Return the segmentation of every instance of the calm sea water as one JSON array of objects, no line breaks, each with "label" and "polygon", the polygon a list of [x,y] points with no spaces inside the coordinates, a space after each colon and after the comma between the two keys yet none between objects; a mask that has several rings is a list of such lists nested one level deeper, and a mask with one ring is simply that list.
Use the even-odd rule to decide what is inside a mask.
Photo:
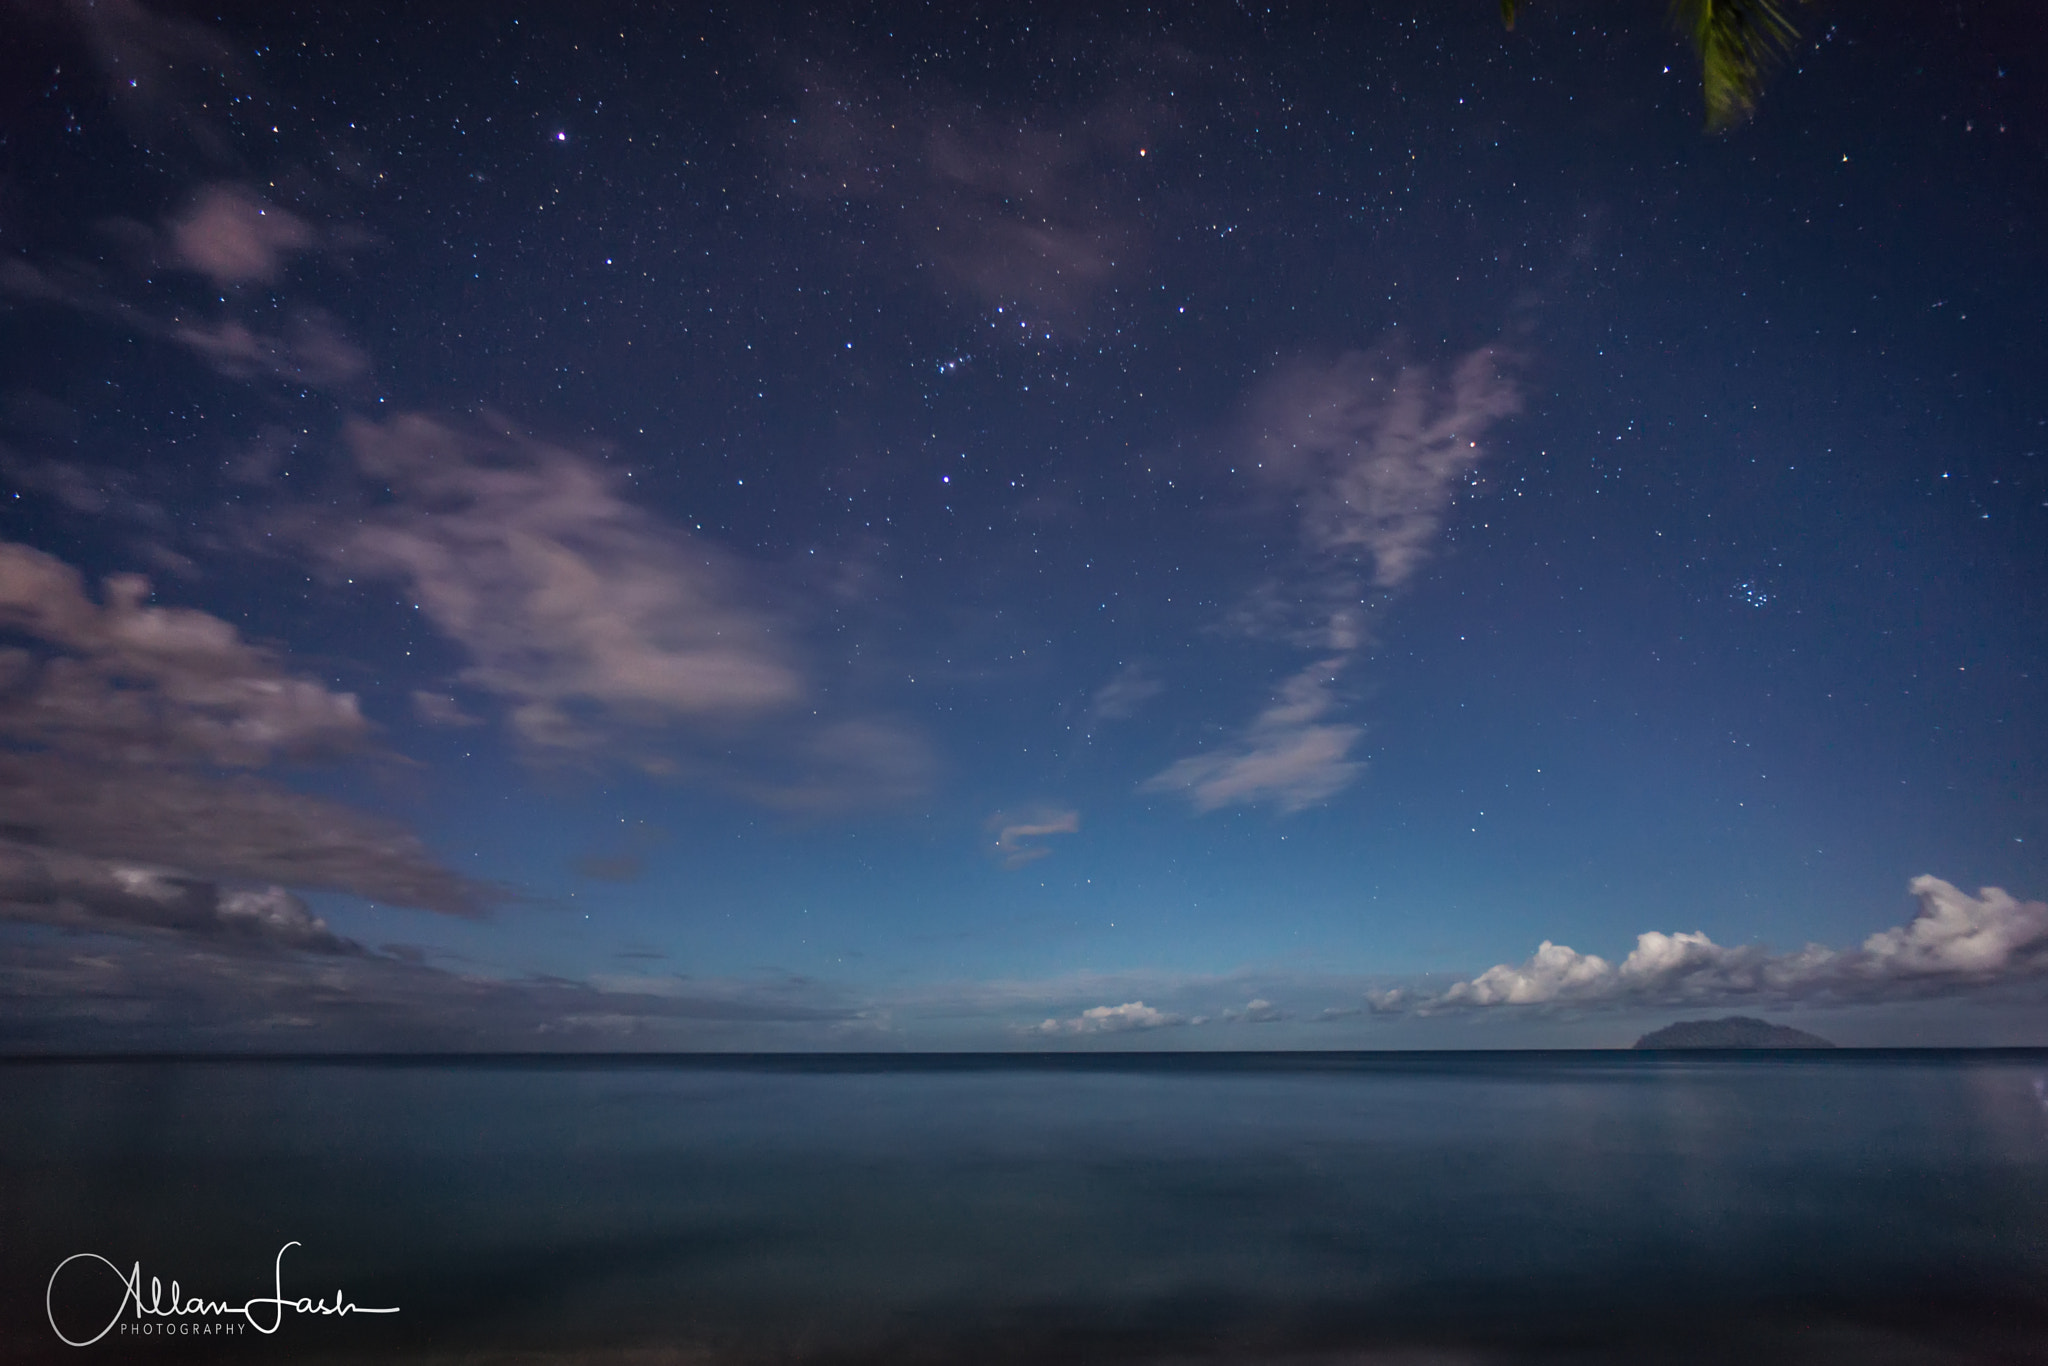
[{"label": "calm sea water", "polygon": [[[1828,1055],[1469,1054],[927,1059],[464,1060],[0,1063],[1,1356],[10,1361],[857,1362],[2010,1362],[2048,1360],[2048,1054],[1842,1054]],[[288,1313],[268,1336],[234,1313],[137,1318],[131,1305],[99,1343],[67,1348],[49,1321],[82,1338],[113,1321],[130,1269],[214,1301],[273,1296],[278,1249],[296,1239],[282,1263],[282,1296],[401,1310],[385,1316]]]}]

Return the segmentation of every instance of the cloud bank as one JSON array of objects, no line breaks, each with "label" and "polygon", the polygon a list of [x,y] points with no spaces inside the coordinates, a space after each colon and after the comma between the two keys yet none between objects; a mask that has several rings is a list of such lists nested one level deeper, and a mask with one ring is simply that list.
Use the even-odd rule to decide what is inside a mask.
[{"label": "cloud bank", "polygon": [[483,888],[440,867],[416,838],[388,822],[262,781],[250,772],[280,762],[366,752],[371,731],[353,696],[287,671],[275,653],[243,640],[231,624],[196,609],[149,606],[150,585],[138,575],[112,575],[95,603],[76,569],[29,547],[0,542],[0,627],[27,643],[0,650],[0,917],[72,927],[177,931],[322,952],[342,951],[285,887],[345,892],[378,901],[459,915],[479,914],[488,898]]},{"label": "cloud bank", "polygon": [[1431,998],[1393,994],[1374,1003],[1380,1010],[1431,1013],[1505,1006],[1705,1006],[1748,1002],[1877,1001],[1964,993],[2048,976],[2048,903],[2019,901],[2001,888],[1985,887],[1974,897],[1934,876],[1920,876],[1909,884],[1919,908],[1909,923],[1874,934],[1856,949],[1836,950],[1812,943],[1795,952],[1774,954],[1759,945],[1722,946],[1700,932],[1645,932],[1620,963],[1547,941],[1523,964],[1500,964]]}]

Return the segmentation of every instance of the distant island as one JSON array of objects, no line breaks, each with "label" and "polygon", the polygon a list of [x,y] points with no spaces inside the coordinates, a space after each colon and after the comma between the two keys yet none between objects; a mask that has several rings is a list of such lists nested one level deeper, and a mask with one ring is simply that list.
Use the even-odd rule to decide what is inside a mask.
[{"label": "distant island", "polygon": [[1632,1046],[1639,1050],[1678,1049],[1762,1049],[1835,1048],[1835,1044],[1811,1033],[1749,1017],[1731,1016],[1720,1019],[1679,1022],[1644,1035]]}]

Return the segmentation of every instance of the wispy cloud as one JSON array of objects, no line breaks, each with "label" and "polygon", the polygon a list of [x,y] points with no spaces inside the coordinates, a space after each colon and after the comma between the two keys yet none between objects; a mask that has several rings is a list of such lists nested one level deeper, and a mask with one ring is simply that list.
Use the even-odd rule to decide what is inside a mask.
[{"label": "wispy cloud", "polygon": [[1134,663],[1125,665],[1093,694],[1087,715],[1090,725],[1133,718],[1145,704],[1165,690],[1164,683],[1149,673],[1140,665]]},{"label": "wispy cloud", "polygon": [[1064,333],[1084,322],[1091,304],[1142,253],[1144,216],[1131,196],[1127,171],[1152,126],[1171,126],[1173,120],[1133,102],[1114,102],[1081,111],[1041,108],[1013,120],[992,117],[979,98],[936,92],[923,100],[869,89],[844,74],[813,66],[801,75],[802,101],[796,119],[774,125],[795,194],[818,202],[874,202],[897,218],[908,246],[944,281],[986,307],[1003,309],[1021,334]]},{"label": "wispy cloud", "polygon": [[[429,622],[469,657],[452,682],[502,704],[504,721],[528,759],[543,764],[627,764],[655,776],[706,779],[770,807],[809,812],[900,801],[927,789],[937,765],[919,732],[883,714],[835,712],[808,676],[797,642],[802,603],[714,544],[632,503],[600,458],[511,433],[504,425],[458,425],[417,414],[379,422],[354,421],[347,432],[356,467],[378,494],[346,515],[304,508],[283,522],[287,539],[309,551],[332,576],[394,580]],[[415,697],[422,718],[448,725],[467,713]]]},{"label": "wispy cloud", "polygon": [[1520,410],[1520,388],[1502,374],[1500,354],[1481,347],[1442,369],[1361,353],[1349,353],[1326,365],[1301,364],[1279,372],[1253,403],[1259,469],[1264,479],[1299,498],[1302,542],[1348,580],[1356,569],[1374,589],[1395,590],[1411,577],[1435,544],[1459,476],[1480,463],[1480,439],[1496,421]]},{"label": "wispy cloud", "polygon": [[1070,809],[1040,808],[1011,816],[998,812],[987,824],[997,833],[992,849],[1006,868],[1015,869],[1050,854],[1050,847],[1038,842],[1046,836],[1077,833],[1080,828],[1080,812]]},{"label": "wispy cloud", "polygon": [[465,712],[455,698],[447,694],[415,689],[411,694],[412,709],[416,718],[425,724],[444,727],[468,727],[483,724],[482,720]]},{"label": "wispy cloud", "polygon": [[1775,953],[1757,945],[1723,946],[1699,932],[1645,932],[1620,963],[1547,941],[1521,964],[1499,964],[1434,996],[1397,997],[1378,1003],[1383,1010],[1428,1013],[1502,1006],[1704,1006],[1743,1002],[1876,1001],[1959,994],[2048,976],[2048,903],[2019,901],[2001,888],[1982,888],[1974,898],[1940,878],[1920,876],[1910,884],[1919,907],[1911,922],[1869,936],[1859,948],[1838,950],[1812,943],[1795,952]]},{"label": "wispy cloud", "polygon": [[622,499],[607,474],[572,452],[498,431],[463,430],[423,416],[401,416],[386,423],[354,422],[348,438],[360,470],[391,488],[392,501],[315,537],[317,550],[336,571],[398,580],[432,622],[471,656],[461,682],[507,701],[511,727],[530,753],[576,754],[611,747],[624,732],[675,723],[744,718],[786,709],[806,693],[769,611],[749,599],[737,567],[715,547],[645,514]]},{"label": "wispy cloud", "polygon": [[[156,229],[129,222],[111,224],[133,240],[129,273],[57,252],[38,265],[16,258],[0,263],[0,294],[27,303],[68,309],[134,335],[164,341],[185,349],[220,375],[235,380],[268,379],[305,389],[345,390],[371,370],[369,354],[350,341],[331,314],[317,307],[293,307],[280,328],[274,326],[274,298],[268,289],[246,298],[238,286],[275,284],[290,256],[319,249],[326,242],[304,219],[265,201],[251,188],[225,183],[209,187],[186,213]],[[137,288],[150,263],[203,274],[223,293],[215,303],[166,309]]]},{"label": "wispy cloud", "polygon": [[[100,68],[109,105],[129,119],[140,135],[155,141],[167,129],[175,129],[206,157],[222,164],[233,160],[233,134],[220,108],[222,87],[246,95],[253,90],[235,49],[206,26],[178,16],[160,14],[134,0],[62,0],[44,12],[72,24],[83,38]],[[11,13],[17,17],[34,14],[38,6],[15,5]]]},{"label": "wispy cloud", "polygon": [[1484,431],[1520,407],[1519,387],[1503,374],[1497,352],[1483,347],[1442,368],[1351,352],[1328,364],[1298,363],[1279,372],[1260,389],[1250,405],[1251,443],[1259,476],[1298,508],[1300,549],[1294,590],[1266,592],[1237,623],[1256,635],[1278,634],[1325,652],[1325,657],[1292,677],[1242,731],[1214,751],[1182,758],[1142,784],[1140,790],[1182,793],[1198,811],[1265,802],[1291,813],[1332,797],[1353,782],[1365,766],[1351,755],[1364,727],[1337,719],[1336,687],[1343,673],[1368,646],[1367,615],[1373,604],[1403,587],[1426,559],[1439,535],[1459,477],[1479,464]]},{"label": "wispy cloud", "polygon": [[302,218],[263,199],[244,186],[225,182],[204,188],[187,211],[171,223],[169,231],[170,256],[174,264],[208,276],[215,285],[225,288],[245,283],[274,283],[289,256],[312,249],[319,241],[315,229]]},{"label": "wispy cloud", "polygon": [[170,322],[167,335],[205,360],[216,372],[230,379],[271,378],[315,389],[332,389],[369,372],[368,356],[349,341],[323,312],[302,309],[293,315],[285,332],[280,334],[258,333],[239,320],[218,320],[208,323]]},{"label": "wispy cloud", "polygon": [[1184,795],[1198,811],[1207,812],[1231,805],[1272,802],[1285,812],[1296,812],[1330,797],[1350,784],[1364,765],[1349,756],[1364,727],[1325,720],[1337,703],[1331,692],[1342,658],[1319,662],[1283,684],[1278,697],[1229,743],[1214,752],[1186,757],[1143,783],[1140,790]]}]

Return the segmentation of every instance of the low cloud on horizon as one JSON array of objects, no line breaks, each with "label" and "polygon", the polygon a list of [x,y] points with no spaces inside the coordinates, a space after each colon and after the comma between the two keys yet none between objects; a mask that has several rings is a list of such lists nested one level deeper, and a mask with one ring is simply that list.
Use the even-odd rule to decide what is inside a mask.
[{"label": "low cloud on horizon", "polygon": [[1858,948],[1837,950],[1811,943],[1796,951],[1774,954],[1761,945],[1720,946],[1702,932],[1645,932],[1620,963],[1546,940],[1521,964],[1498,964],[1433,996],[1395,989],[1370,997],[1376,1014],[1437,1014],[1505,1007],[1715,1007],[1740,1004],[1873,1003],[1965,994],[2048,978],[2048,902],[2017,900],[2001,887],[1983,887],[1975,898],[1934,875],[1922,875],[1909,884],[1919,907],[1910,922],[1869,935]]}]

